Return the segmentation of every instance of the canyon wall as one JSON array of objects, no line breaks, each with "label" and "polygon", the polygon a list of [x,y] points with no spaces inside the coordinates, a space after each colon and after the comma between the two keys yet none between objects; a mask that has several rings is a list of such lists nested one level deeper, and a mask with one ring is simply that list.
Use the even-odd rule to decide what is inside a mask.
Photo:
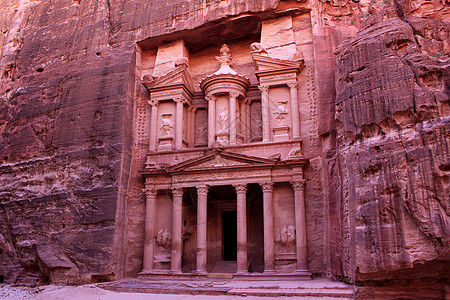
[{"label": "canyon wall", "polygon": [[[145,104],[146,92],[141,85],[144,55],[151,55],[147,40],[162,43],[167,36],[175,36],[189,30],[206,32],[216,24],[252,15],[260,21],[297,9],[293,30],[297,45],[304,52],[306,68],[304,96],[316,99],[300,105],[301,125],[306,157],[312,162],[307,173],[307,206],[309,231],[317,234],[309,237],[311,262],[314,273],[364,285],[406,284],[429,282],[438,297],[449,270],[449,98],[449,40],[448,5],[445,1],[395,0],[371,1],[293,1],[234,1],[228,0],[168,1],[82,0],[15,0],[0,2],[0,77],[0,274],[7,283],[25,284],[94,282],[138,275],[142,259],[144,195],[141,190],[143,183],[138,171],[144,164],[148,137],[140,133],[139,126],[148,126],[149,111]],[[376,290],[361,289],[360,296],[373,296]],[[230,30],[229,38],[242,33]],[[197,38],[217,38],[212,35]]]}]

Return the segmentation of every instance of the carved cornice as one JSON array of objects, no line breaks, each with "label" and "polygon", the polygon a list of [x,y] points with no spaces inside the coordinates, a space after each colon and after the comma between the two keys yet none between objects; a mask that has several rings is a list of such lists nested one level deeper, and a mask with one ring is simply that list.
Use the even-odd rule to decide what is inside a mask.
[{"label": "carved cornice", "polygon": [[209,187],[207,186],[198,186],[196,187],[197,191],[197,194],[200,195],[207,195],[208,193]]},{"label": "carved cornice", "polygon": [[293,180],[295,181],[291,181],[291,184],[294,191],[299,190],[304,190],[306,183],[306,181],[304,180]]},{"label": "carved cornice", "polygon": [[247,189],[247,185],[245,184],[236,184],[232,186],[235,188],[237,194],[244,193],[246,193]]},{"label": "carved cornice", "polygon": [[183,196],[183,189],[179,187],[174,187],[173,189],[172,187],[172,192],[173,196]]},{"label": "carved cornice", "polygon": [[272,192],[273,190],[273,182],[267,182],[260,184],[263,192]]}]

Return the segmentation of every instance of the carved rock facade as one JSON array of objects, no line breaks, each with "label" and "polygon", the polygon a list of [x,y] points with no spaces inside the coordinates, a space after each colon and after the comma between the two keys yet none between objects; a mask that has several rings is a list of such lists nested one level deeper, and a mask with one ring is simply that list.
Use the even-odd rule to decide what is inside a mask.
[{"label": "carved rock facade", "polygon": [[[271,250],[264,240],[274,239],[274,271],[292,273],[300,250],[296,244],[307,244],[307,269],[312,273],[337,278],[361,285],[398,282],[418,288],[412,294],[443,299],[443,283],[448,279],[448,154],[449,83],[448,4],[444,1],[405,0],[397,1],[305,1],[271,0],[172,1],[170,6],[157,1],[23,1],[0,3],[0,77],[0,276],[6,283],[29,284],[94,282],[138,275],[150,260],[154,269],[171,270],[173,257],[183,258],[175,262],[173,271],[205,271],[221,258],[221,243],[212,251],[197,235],[207,235],[211,226],[219,233],[222,217],[233,218],[229,213],[245,202],[248,231],[247,238],[247,267],[242,262],[243,245],[239,245],[241,268],[251,272],[271,271]],[[294,210],[302,185],[304,189],[305,225],[296,224]],[[388,297],[390,287],[359,289],[361,298]],[[167,213],[167,225],[146,222],[158,208]],[[273,227],[264,216],[272,192]],[[213,205],[225,215],[209,215]],[[172,212],[175,202],[183,204],[181,211]],[[397,290],[400,296],[411,297],[411,291]],[[307,231],[300,241],[299,227]],[[292,212],[281,224],[285,210]],[[180,230],[174,235],[172,219]]]}]

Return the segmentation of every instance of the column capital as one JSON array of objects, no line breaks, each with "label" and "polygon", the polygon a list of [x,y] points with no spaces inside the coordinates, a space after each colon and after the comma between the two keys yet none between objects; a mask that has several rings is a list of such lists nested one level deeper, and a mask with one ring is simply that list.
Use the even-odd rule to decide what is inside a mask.
[{"label": "column capital", "polygon": [[289,88],[293,88],[298,89],[299,85],[298,82],[289,82],[291,83],[287,83],[287,84]]},{"label": "column capital", "polygon": [[268,92],[269,88],[269,86],[267,85],[258,85],[259,90],[262,92]]},{"label": "column capital", "polygon": [[183,196],[183,189],[180,187],[175,187],[171,189],[172,191],[173,196]]},{"label": "column capital", "polygon": [[233,98],[237,99],[238,98],[240,94],[236,92],[230,92],[229,94],[230,98]]},{"label": "column capital", "polygon": [[176,103],[180,102],[184,104],[186,101],[183,97],[175,97],[174,96],[173,101]]},{"label": "column capital", "polygon": [[146,194],[146,197],[156,197],[157,192],[158,191],[153,188],[145,188],[141,190]]},{"label": "column capital", "polygon": [[235,189],[237,194],[242,193],[246,193],[247,189],[247,184],[234,184],[233,186]]},{"label": "column capital", "polygon": [[272,192],[273,190],[273,184],[274,186],[273,182],[265,182],[260,184],[261,187],[263,192]]},{"label": "column capital", "polygon": [[197,191],[198,196],[199,195],[201,194],[203,195],[207,195],[209,188],[209,187],[205,185],[203,186],[198,186],[196,187]]},{"label": "column capital", "polygon": [[216,97],[214,95],[210,94],[209,94],[205,96],[205,98],[208,102],[212,100],[216,100]]},{"label": "column capital", "polygon": [[292,188],[295,190],[304,190],[306,184],[306,180],[294,180],[292,181],[291,182]]},{"label": "column capital", "polygon": [[149,100],[148,103],[149,105],[154,106],[158,106],[159,105],[159,101],[155,100]]}]

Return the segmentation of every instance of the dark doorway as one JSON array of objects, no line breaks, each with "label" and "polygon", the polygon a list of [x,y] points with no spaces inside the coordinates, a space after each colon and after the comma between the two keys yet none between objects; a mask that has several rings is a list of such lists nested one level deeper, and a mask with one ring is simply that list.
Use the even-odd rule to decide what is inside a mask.
[{"label": "dark doorway", "polygon": [[223,239],[223,261],[237,261],[237,215],[236,211],[222,211]]}]

